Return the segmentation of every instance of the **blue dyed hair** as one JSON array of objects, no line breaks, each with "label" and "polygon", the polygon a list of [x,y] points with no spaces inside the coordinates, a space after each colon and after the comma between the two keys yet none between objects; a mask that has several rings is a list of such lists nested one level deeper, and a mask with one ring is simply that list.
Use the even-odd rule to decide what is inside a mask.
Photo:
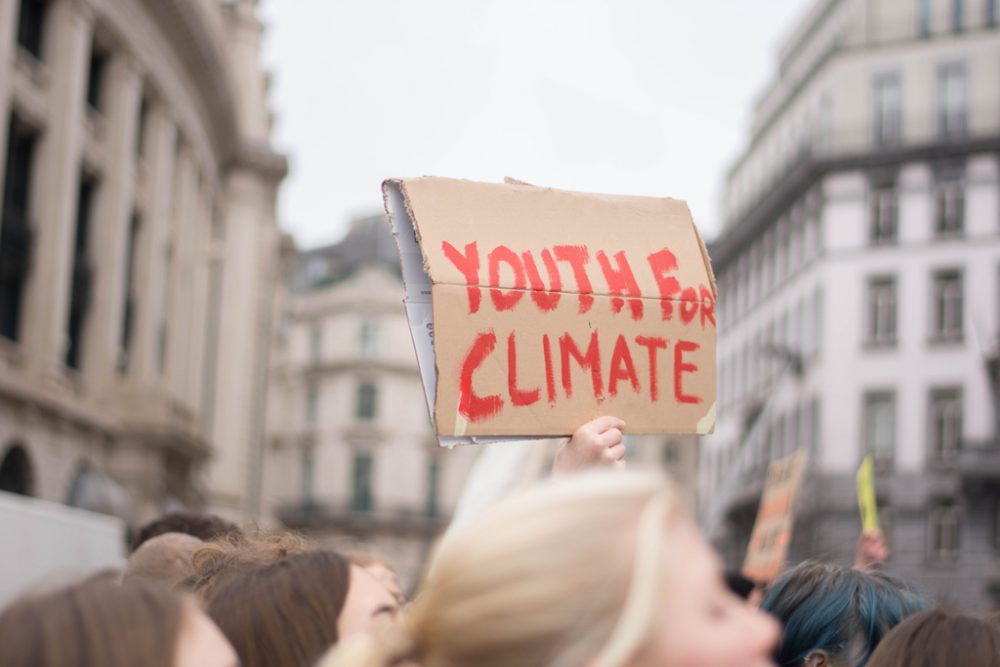
[{"label": "blue dyed hair", "polygon": [[856,667],[863,667],[882,638],[895,626],[909,616],[927,608],[931,602],[906,584],[885,574],[863,572],[837,565],[805,562],[785,573],[772,585],[761,604],[762,609],[776,616],[784,625],[784,634],[774,656],[779,667],[799,667],[812,651],[821,650]]}]

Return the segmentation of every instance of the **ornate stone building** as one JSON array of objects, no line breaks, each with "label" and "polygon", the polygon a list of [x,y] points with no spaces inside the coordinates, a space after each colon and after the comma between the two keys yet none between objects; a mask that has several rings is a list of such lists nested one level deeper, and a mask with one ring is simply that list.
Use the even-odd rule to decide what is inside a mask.
[{"label": "ornate stone building", "polygon": [[776,76],[755,105],[749,146],[729,172],[724,229],[710,249],[719,284],[719,419],[715,435],[702,439],[699,482],[703,522],[734,567],[743,557],[769,461],[805,447],[811,459],[791,549],[792,562],[809,556],[849,562],[860,530],[854,475],[864,455],[873,455],[883,525],[894,554],[888,566],[934,595],[968,608],[1000,607],[1000,448],[997,359],[1000,325],[1000,18],[997,0],[816,0],[781,48]]},{"label": "ornate stone building", "polygon": [[236,517],[256,516],[259,508],[259,455],[263,442],[264,391],[275,288],[282,282],[281,252],[286,243],[275,221],[275,195],[287,169],[285,159],[270,146],[271,118],[266,104],[267,80],[257,63],[261,29],[252,0],[0,0],[0,157],[3,196],[0,223],[0,489],[116,512],[133,522],[174,506],[208,507]]}]

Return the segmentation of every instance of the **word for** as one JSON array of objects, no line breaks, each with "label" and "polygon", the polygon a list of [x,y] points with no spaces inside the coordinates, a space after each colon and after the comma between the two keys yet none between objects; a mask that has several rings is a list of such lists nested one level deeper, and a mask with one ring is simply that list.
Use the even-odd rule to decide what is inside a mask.
[{"label": "word for", "polygon": [[[594,304],[594,289],[588,269],[590,262],[590,251],[586,245],[559,245],[541,250],[539,256],[548,280],[547,286],[542,278],[539,263],[531,250],[519,254],[506,246],[499,245],[486,254],[489,296],[493,306],[499,312],[513,310],[528,293],[531,300],[541,312],[553,311],[565,293],[558,262],[568,265],[576,285],[565,291],[574,293],[579,302],[579,314],[587,313]],[[646,262],[658,288],[662,320],[670,320],[678,313],[682,323],[688,324],[698,318],[703,329],[708,321],[715,327],[715,301],[711,291],[706,285],[682,286],[674,273],[678,268],[677,258],[668,248],[647,255]],[[638,322],[643,318],[644,304],[643,297],[630,262],[622,250],[611,256],[601,249],[595,257],[609,292],[612,312],[617,314],[623,310],[627,301],[631,317]],[[481,272],[481,256],[476,242],[467,243],[462,251],[447,241],[442,241],[442,252],[463,275],[467,286],[469,313],[478,313],[482,303]],[[504,289],[499,288],[501,268],[513,276],[512,288]]]},{"label": "word for", "polygon": [[[591,381],[586,389],[599,403],[605,399],[605,378],[607,393],[612,397],[617,396],[623,384],[637,395],[642,395],[644,381],[649,401],[659,401],[659,352],[667,350],[670,343],[666,338],[654,336],[637,336],[628,338],[620,333],[615,340],[611,355],[605,367],[602,362],[598,331],[594,330],[584,348],[566,332],[554,340],[547,333],[541,337],[541,359],[528,359],[527,363],[532,366],[541,361],[545,371],[545,397],[552,406],[558,401],[556,381],[557,362],[562,391],[567,399],[573,397],[572,371],[577,367],[588,373]],[[492,355],[497,354],[498,338],[492,329],[477,334],[461,365],[459,413],[471,423],[497,417],[508,405],[521,407],[533,405],[541,400],[543,387],[521,387],[518,382],[518,361],[519,343],[516,332],[511,332],[506,339],[507,386],[505,397],[500,394],[478,395],[473,388],[476,372]],[[696,352],[701,346],[694,341],[678,340],[673,344],[673,396],[678,404],[698,404],[702,398],[684,391],[684,375],[699,371],[699,366],[684,358],[686,354]],[[640,376],[635,363],[635,356],[645,357],[648,371]]]}]

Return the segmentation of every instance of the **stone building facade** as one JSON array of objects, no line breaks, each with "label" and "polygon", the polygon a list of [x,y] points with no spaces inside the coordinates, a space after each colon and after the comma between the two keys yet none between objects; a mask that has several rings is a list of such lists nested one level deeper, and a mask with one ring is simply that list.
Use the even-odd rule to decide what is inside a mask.
[{"label": "stone building facade", "polygon": [[876,462],[877,491],[884,527],[894,554],[888,566],[937,596],[969,608],[996,608],[1000,602],[1000,448],[997,426],[997,355],[1000,338],[1000,33],[997,3],[992,0],[820,0],[795,28],[781,49],[776,77],[755,105],[749,146],[728,174],[724,229],[710,249],[719,283],[719,420],[716,433],[702,441],[699,475],[702,521],[734,567],[742,560],[768,462],[801,447],[809,450],[811,460],[792,545],[792,561],[809,556],[849,562],[860,529],[853,477],[864,455],[871,454]]},{"label": "stone building facade", "polygon": [[134,523],[167,509],[208,507],[237,518],[256,514],[253,460],[263,445],[264,380],[275,289],[281,282],[283,237],[275,222],[275,194],[287,171],[286,160],[270,146],[271,119],[266,103],[267,81],[257,62],[262,27],[249,0],[0,0],[0,175],[4,198],[0,226],[0,489],[117,513]]}]

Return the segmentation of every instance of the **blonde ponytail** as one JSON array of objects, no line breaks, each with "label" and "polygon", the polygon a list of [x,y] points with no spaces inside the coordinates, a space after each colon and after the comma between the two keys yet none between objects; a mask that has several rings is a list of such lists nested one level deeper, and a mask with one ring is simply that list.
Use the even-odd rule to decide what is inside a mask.
[{"label": "blonde ponytail", "polygon": [[432,569],[397,634],[342,643],[323,667],[390,667],[410,659],[422,667],[521,667],[624,667],[648,637],[663,588],[661,584],[672,525],[684,515],[672,487],[658,474],[604,472],[553,480],[505,501],[437,546]]}]

